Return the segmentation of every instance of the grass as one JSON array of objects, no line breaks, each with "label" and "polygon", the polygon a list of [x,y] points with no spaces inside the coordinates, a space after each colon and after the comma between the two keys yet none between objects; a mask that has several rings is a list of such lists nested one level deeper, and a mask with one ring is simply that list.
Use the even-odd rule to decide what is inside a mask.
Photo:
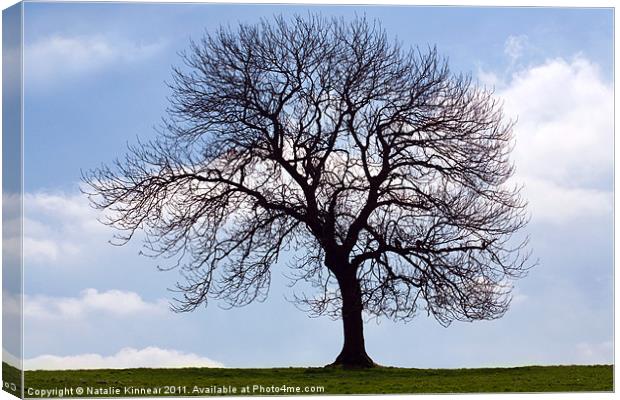
[{"label": "grass", "polygon": [[21,391],[21,371],[3,362],[2,365],[2,389],[7,392],[20,397]]},{"label": "grass", "polygon": [[[25,377],[26,397],[58,397],[58,393],[37,393],[33,391],[65,389],[63,397],[79,397],[78,388],[83,390],[82,397],[114,396],[135,397],[139,396],[228,395],[266,395],[273,394],[286,395],[296,394],[303,395],[314,394],[304,388],[321,386],[325,390],[314,393],[329,394],[451,393],[510,392],[560,392],[579,391],[596,392],[613,390],[613,365],[594,365],[590,366],[535,366],[512,368],[448,369],[419,369],[382,367],[369,370],[346,370],[331,368],[223,369],[214,368],[91,370],[43,371],[27,371]],[[3,379],[12,375],[5,373],[3,363]],[[225,386],[227,393],[221,392]],[[300,387],[299,393],[295,387]]]}]

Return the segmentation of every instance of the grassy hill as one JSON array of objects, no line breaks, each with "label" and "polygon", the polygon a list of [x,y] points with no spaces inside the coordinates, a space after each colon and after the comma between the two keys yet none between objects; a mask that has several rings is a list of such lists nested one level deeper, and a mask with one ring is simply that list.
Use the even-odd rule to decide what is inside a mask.
[{"label": "grassy hill", "polygon": [[[536,366],[512,368],[450,369],[418,369],[382,367],[370,370],[351,370],[315,368],[227,369],[217,368],[148,369],[44,371],[27,371],[25,378],[26,390],[52,390],[60,388],[73,389],[63,393],[63,397],[80,397],[78,392],[81,387],[83,397],[193,395],[201,396],[216,395],[272,395],[417,393],[530,392],[605,391],[613,391],[613,365],[594,365],[590,366]],[[25,394],[29,397],[41,397],[35,393]],[[48,393],[45,397],[58,397]]]}]

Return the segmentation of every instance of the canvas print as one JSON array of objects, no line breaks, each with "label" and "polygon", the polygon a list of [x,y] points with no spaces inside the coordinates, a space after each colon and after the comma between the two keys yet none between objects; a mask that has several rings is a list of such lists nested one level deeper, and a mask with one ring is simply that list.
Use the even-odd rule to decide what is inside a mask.
[{"label": "canvas print", "polygon": [[3,11],[3,390],[24,398],[88,397],[385,394],[613,391],[613,146],[614,142],[613,9],[565,7],[453,7],[360,5],[86,2],[21,2]]}]

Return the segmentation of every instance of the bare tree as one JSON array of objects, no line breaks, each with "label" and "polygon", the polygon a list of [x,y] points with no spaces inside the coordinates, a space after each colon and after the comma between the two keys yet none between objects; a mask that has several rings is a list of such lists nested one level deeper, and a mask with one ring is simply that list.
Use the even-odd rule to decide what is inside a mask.
[{"label": "bare tree", "polygon": [[407,49],[389,40],[381,27],[360,17],[351,22],[311,15],[287,20],[281,17],[255,25],[240,25],[237,29],[223,28],[192,43],[181,68],[174,69],[169,114],[155,140],[130,147],[125,158],[84,175],[90,198],[95,207],[109,210],[105,222],[119,229],[121,244],[131,239],[138,230],[145,232],[147,254],[170,257],[183,272],[184,280],[178,286],[177,311],[190,311],[212,299],[220,299],[235,307],[266,298],[270,282],[270,270],[284,250],[294,254],[294,277],[319,287],[312,297],[295,296],[314,313],[343,318],[344,345],[334,364],[350,367],[369,367],[375,365],[364,349],[363,314],[408,321],[421,309],[446,326],[453,320],[493,319],[502,316],[509,306],[511,282],[529,269],[526,241],[510,237],[526,224],[525,204],[516,188],[506,184],[514,170],[508,159],[512,144],[512,122],[504,120],[500,107],[490,92],[473,84],[469,77],[453,75],[434,49]]}]

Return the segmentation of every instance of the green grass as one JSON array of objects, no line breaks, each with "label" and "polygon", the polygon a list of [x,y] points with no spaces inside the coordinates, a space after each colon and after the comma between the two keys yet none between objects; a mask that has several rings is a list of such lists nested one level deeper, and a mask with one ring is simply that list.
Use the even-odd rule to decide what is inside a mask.
[{"label": "green grass", "polygon": [[[304,392],[304,387],[324,386],[323,394],[437,393],[512,392],[557,392],[580,391],[596,392],[613,390],[613,368],[610,364],[589,366],[537,366],[509,368],[453,369],[418,369],[381,367],[369,370],[346,370],[330,368],[219,369],[210,368],[95,370],[47,371],[27,371],[25,377],[26,397],[39,397],[32,390],[49,390],[65,388],[64,397],[80,397],[76,391],[81,387],[84,391],[82,397],[113,396],[203,395],[223,395],[213,391],[224,386],[236,388],[236,393],[225,393],[241,395],[295,394],[295,392],[283,391],[282,386],[301,388],[300,395],[312,394]],[[264,392],[253,385],[261,385],[265,388],[280,387],[279,391]],[[88,387],[100,389],[100,393],[86,392]],[[125,392],[125,388],[135,388],[139,391]],[[58,397],[52,393],[43,397]],[[176,388],[166,390],[164,386],[171,386]],[[145,388],[152,388],[148,394]],[[194,388],[203,389],[196,392]]]},{"label": "green grass", "polygon": [[20,397],[21,391],[21,371],[3,362],[2,365],[2,379],[3,383],[2,385],[2,389],[7,392]]}]

